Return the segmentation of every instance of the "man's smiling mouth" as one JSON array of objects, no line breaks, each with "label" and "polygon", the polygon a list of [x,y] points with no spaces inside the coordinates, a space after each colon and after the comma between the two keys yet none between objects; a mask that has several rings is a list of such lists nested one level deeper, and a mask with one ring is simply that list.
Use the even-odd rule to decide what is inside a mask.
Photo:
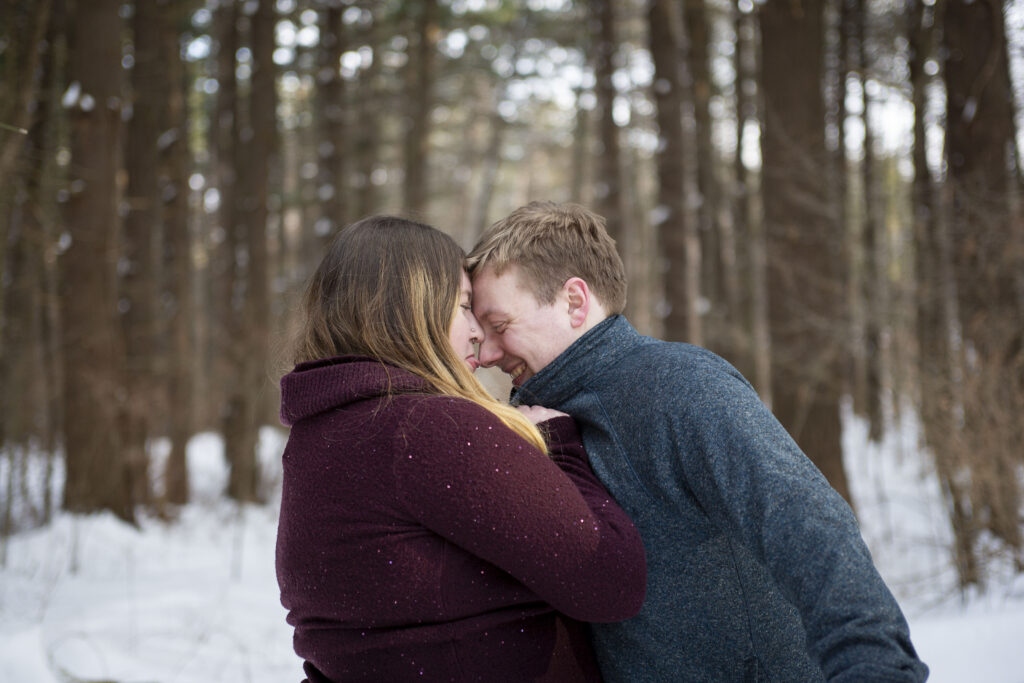
[{"label": "man's smiling mouth", "polygon": [[514,385],[518,386],[520,382],[518,381],[524,374],[527,369],[526,364],[521,364],[511,369],[508,373],[511,378]]}]

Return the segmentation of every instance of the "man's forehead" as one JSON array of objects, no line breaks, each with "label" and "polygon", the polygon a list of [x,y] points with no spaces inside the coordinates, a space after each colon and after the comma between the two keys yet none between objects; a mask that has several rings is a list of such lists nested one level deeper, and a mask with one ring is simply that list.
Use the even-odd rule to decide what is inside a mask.
[{"label": "man's forehead", "polygon": [[520,289],[518,280],[513,269],[506,269],[504,273],[499,273],[490,268],[487,268],[474,274],[473,282],[474,290],[474,313],[480,317],[489,317],[507,314],[509,298],[516,295]]},{"label": "man's forehead", "polygon": [[471,279],[475,282],[481,278],[499,278],[511,272],[517,271],[518,267],[513,263],[505,263],[487,262],[473,269],[471,273]]},{"label": "man's forehead", "polygon": [[518,269],[513,265],[498,270],[490,266],[475,272],[472,279],[474,289],[480,289],[499,296],[504,293],[520,288]]}]

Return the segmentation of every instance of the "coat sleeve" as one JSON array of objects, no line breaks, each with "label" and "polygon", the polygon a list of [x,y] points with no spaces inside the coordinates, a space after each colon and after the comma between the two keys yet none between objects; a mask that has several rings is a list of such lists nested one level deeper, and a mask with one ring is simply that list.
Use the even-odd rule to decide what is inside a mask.
[{"label": "coat sleeve", "polygon": [[767,567],[774,581],[799,610],[807,635],[808,647],[829,681],[924,681],[928,668],[916,657],[905,618],[874,565],[850,507],[828,483],[743,378],[723,373],[726,378],[702,383],[681,417],[676,432],[690,435],[681,450],[686,474],[702,504],[720,527],[733,529]]},{"label": "coat sleeve", "polygon": [[448,398],[432,400],[431,416],[397,435],[395,473],[399,493],[410,514],[433,532],[507,572],[560,612],[583,621],[606,622],[623,620],[635,615],[643,604],[646,580],[645,555],[639,535],[626,513],[615,503],[590,470],[574,420],[564,416],[541,424],[549,442],[551,457],[536,450],[487,411],[469,402]]}]

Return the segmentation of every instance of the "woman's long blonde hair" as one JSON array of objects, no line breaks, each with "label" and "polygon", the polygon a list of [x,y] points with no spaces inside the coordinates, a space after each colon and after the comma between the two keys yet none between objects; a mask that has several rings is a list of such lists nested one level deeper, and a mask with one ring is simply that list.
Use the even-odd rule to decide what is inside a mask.
[{"label": "woman's long blonde hair", "polygon": [[294,364],[342,355],[364,355],[397,366],[422,378],[440,394],[458,396],[483,407],[542,452],[547,450],[539,430],[521,412],[492,398],[451,346],[449,334],[458,306],[466,255],[453,239],[435,228],[410,220],[392,216],[371,216],[346,227],[335,236],[305,290],[293,360]]}]

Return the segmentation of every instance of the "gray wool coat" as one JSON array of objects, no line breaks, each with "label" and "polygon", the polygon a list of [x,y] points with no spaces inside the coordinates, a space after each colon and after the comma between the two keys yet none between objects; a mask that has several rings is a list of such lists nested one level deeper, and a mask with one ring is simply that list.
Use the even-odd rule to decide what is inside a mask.
[{"label": "gray wool coat", "polygon": [[577,419],[594,471],[639,528],[646,550],[648,570],[647,596],[640,614],[624,622],[591,626],[602,674],[609,682],[686,681],[924,681],[928,670],[915,653],[903,613],[874,566],[851,510],[805,455],[739,372],[724,360],[703,348],[641,336],[622,316],[614,316],[597,325],[519,389],[512,403],[541,405],[565,411]]}]

